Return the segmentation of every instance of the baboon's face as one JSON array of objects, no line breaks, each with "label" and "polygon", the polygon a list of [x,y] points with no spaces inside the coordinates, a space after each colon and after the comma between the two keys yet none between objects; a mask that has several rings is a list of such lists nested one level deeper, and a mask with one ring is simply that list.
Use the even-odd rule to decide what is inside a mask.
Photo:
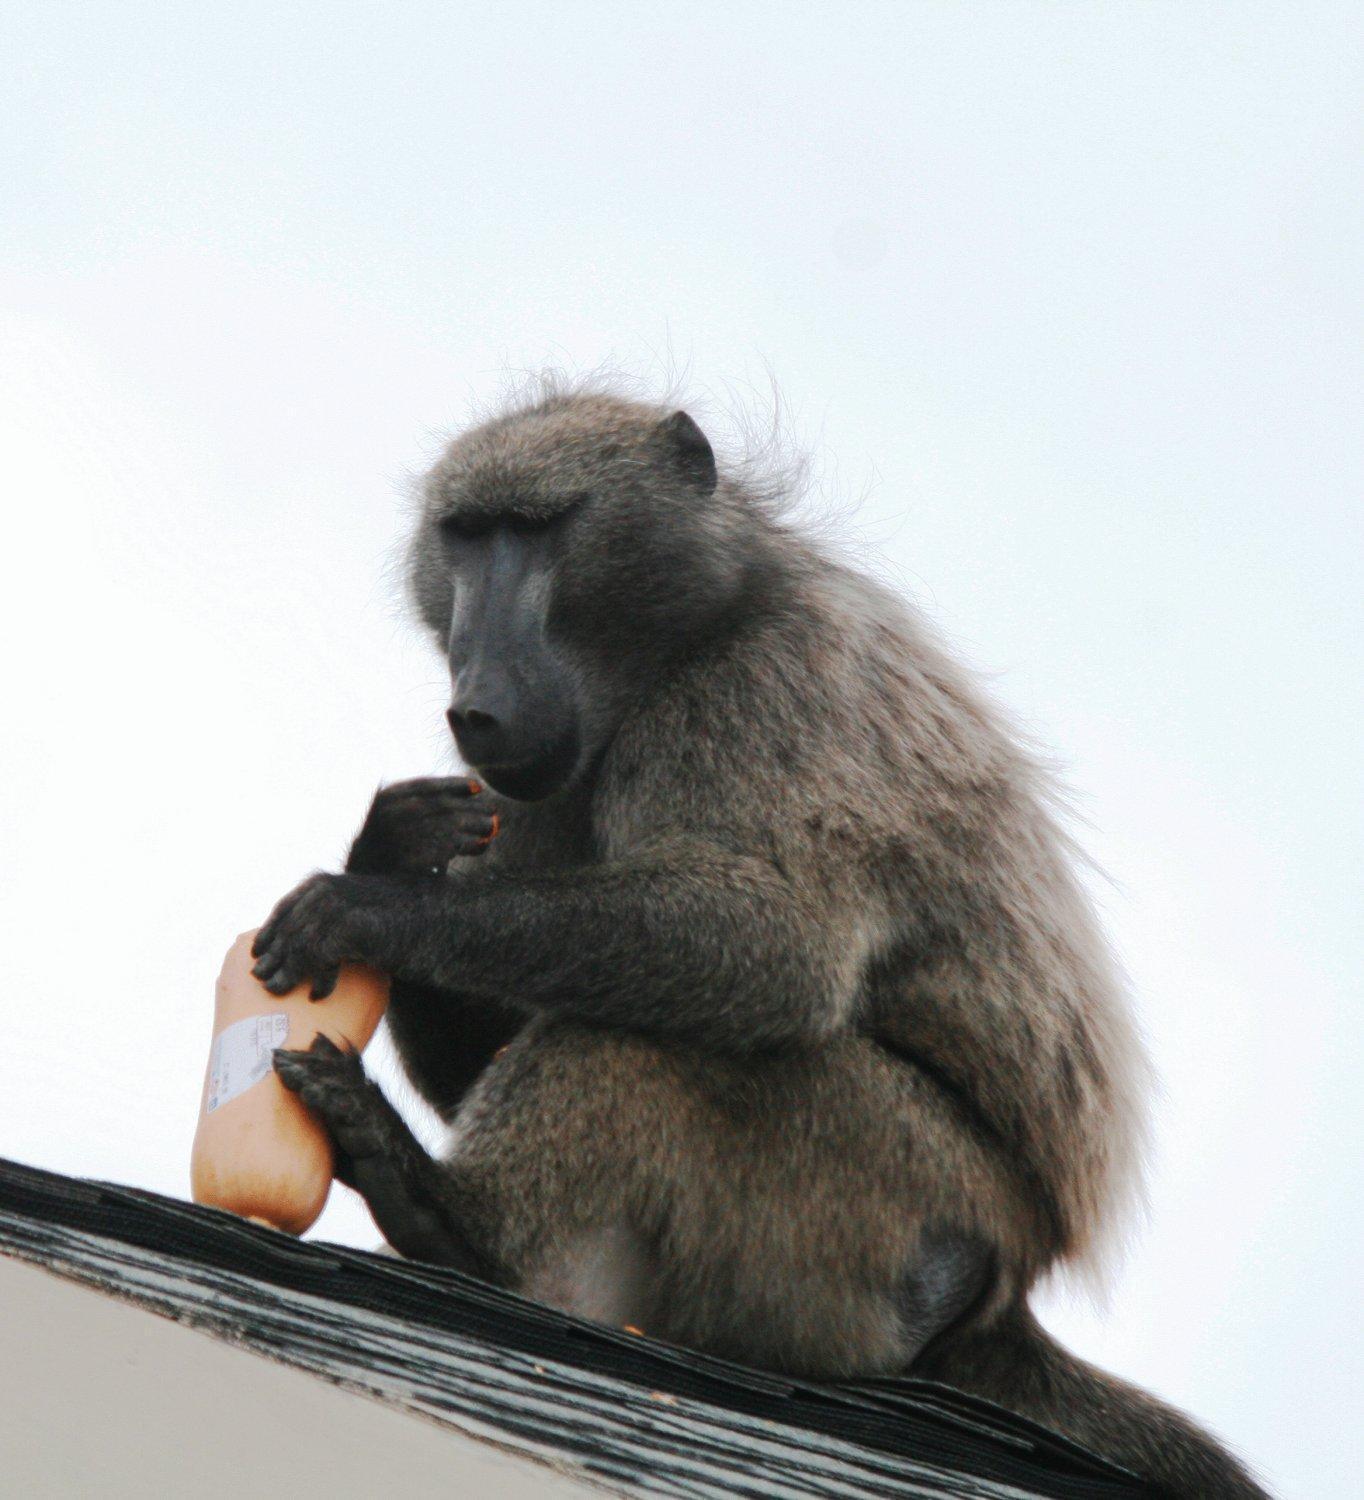
[{"label": "baboon's face", "polygon": [[428,477],[426,510],[411,551],[413,594],[430,628],[446,642],[452,686],[449,722],[462,757],[496,791],[519,800],[540,800],[565,787],[608,741],[621,717],[733,593],[741,565],[714,497],[717,476],[709,444],[689,417],[595,398],[580,398],[488,424],[456,442]]},{"label": "baboon's face", "polygon": [[439,527],[452,596],[447,652],[453,693],[447,717],[462,757],[496,791],[519,800],[540,800],[568,782],[580,758],[581,720],[574,680],[546,630],[554,560],[562,545],[562,519],[531,527],[506,517],[476,524],[454,515]]}]

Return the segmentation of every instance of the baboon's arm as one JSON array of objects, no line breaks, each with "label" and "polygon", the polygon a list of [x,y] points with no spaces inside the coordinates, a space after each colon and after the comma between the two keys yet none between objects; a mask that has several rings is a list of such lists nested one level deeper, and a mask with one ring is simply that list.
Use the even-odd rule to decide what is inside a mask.
[{"label": "baboon's arm", "polygon": [[279,993],[308,978],[325,994],[339,962],[366,961],[405,981],[492,995],[527,1011],[544,1011],[725,1050],[747,1050],[818,1039],[845,1023],[852,1012],[866,955],[866,939],[854,915],[819,906],[814,892],[801,891],[770,862],[691,838],[659,842],[626,858],[549,874],[479,868],[456,880],[411,882],[353,875],[315,875],[279,904],[257,939],[258,977]]}]

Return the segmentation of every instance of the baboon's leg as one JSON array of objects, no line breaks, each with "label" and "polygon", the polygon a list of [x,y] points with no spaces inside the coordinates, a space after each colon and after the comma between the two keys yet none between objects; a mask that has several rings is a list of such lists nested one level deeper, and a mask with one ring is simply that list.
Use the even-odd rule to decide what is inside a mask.
[{"label": "baboon's leg", "polygon": [[384,1238],[404,1257],[446,1266],[490,1280],[497,1279],[492,1261],[470,1233],[460,1205],[457,1184],[423,1148],[380,1089],[366,1076],[358,1053],[338,1047],[320,1032],[307,1051],[278,1050],[274,1055],[276,1070],[283,1082],[325,1123],[335,1145],[337,1178],[363,1195]]},{"label": "baboon's leg", "polygon": [[517,1291],[585,1316],[633,1324],[660,1338],[756,1365],[819,1377],[899,1373],[936,1336],[970,1310],[993,1277],[993,1253],[964,1203],[941,1187],[942,1155],[971,1151],[952,1112],[883,1050],[853,1035],[815,1049],[729,1058],[602,1029],[534,1022],[488,1067],[458,1120],[448,1170],[477,1201],[481,1236]]}]

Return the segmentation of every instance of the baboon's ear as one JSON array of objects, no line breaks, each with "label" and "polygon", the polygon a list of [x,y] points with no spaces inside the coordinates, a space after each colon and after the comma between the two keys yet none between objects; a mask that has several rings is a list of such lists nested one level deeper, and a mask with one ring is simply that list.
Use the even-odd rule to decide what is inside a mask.
[{"label": "baboon's ear", "polygon": [[715,457],[709,441],[697,424],[687,412],[679,410],[664,419],[657,428],[659,438],[678,467],[689,480],[708,494],[715,489],[718,479]]}]

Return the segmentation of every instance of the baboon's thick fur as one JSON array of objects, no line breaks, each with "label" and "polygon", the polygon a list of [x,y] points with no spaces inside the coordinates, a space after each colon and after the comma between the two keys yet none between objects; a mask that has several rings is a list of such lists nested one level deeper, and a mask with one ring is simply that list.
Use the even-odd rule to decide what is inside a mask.
[{"label": "baboon's thick fur", "polygon": [[1063,1352],[1030,1319],[1026,1293],[1044,1271],[1093,1259],[1136,1192],[1146,1068],[1117,975],[1078,879],[1046,774],[909,603],[815,545],[736,470],[699,484],[706,462],[659,439],[669,411],[605,394],[570,391],[513,408],[458,439],[432,471],[410,556],[413,598],[440,643],[449,635],[454,585],[441,522],[544,524],[572,506],[544,591],[544,634],[570,673],[586,727],[582,770],[562,792],[536,803],[491,798],[502,828],[489,851],[410,899],[370,955],[395,972],[392,1030],[414,1081],[454,1125],[451,1150],[436,1178],[409,1163],[480,1269],[532,1294],[740,1360],[819,1377],[914,1370],[1006,1402],[1105,1451],[1183,1496],[1259,1495],[1233,1460],[1183,1418]]}]

